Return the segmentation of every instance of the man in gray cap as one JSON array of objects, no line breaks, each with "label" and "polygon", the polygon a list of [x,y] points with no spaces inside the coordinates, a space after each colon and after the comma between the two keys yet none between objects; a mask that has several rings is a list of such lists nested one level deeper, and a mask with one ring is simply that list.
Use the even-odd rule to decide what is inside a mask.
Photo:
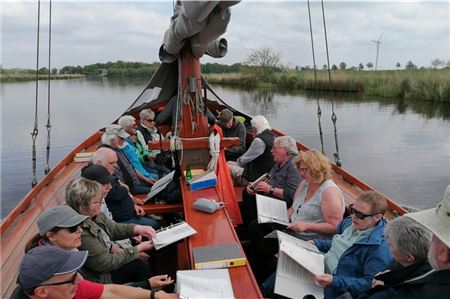
[{"label": "man in gray cap", "polygon": [[240,144],[225,149],[225,156],[227,161],[234,161],[244,153],[246,149],[246,132],[244,124],[243,124],[235,119],[232,112],[228,109],[223,109],[220,113],[218,117],[218,124],[222,129],[224,137],[239,137],[240,140]]},{"label": "man in gray cap", "polygon": [[65,250],[52,246],[40,246],[30,250],[24,257],[20,265],[18,278],[19,286],[12,295],[12,299],[33,298],[60,299],[104,299],[121,298],[146,299],[150,298],[161,299],[169,299],[180,298],[177,294],[170,294],[163,291],[153,291],[121,285],[111,284],[105,285],[84,280],[78,271],[84,264],[87,258],[88,251],[71,251]]},{"label": "man in gray cap", "polygon": [[404,215],[414,220],[430,230],[433,234],[431,244],[428,253],[428,258],[429,262],[433,268],[431,272],[414,281],[410,282],[409,286],[405,292],[405,296],[395,298],[430,298],[434,299],[445,298],[449,298],[450,290],[450,184],[446,189],[443,201],[435,208]]}]

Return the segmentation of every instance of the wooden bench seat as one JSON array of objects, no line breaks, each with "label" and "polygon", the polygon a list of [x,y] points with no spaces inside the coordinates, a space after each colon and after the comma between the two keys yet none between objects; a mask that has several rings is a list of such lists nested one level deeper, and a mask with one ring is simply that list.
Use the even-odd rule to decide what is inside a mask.
[{"label": "wooden bench seat", "polygon": [[179,212],[183,212],[183,205],[182,203],[170,204],[166,203],[162,204],[158,204],[153,203],[149,204],[145,204],[141,206],[144,210],[146,215],[153,214],[163,214]]}]

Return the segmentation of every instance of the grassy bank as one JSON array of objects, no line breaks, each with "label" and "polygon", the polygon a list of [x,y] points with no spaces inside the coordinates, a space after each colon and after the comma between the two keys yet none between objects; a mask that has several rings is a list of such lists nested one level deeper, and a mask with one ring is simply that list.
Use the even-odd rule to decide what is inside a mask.
[{"label": "grassy bank", "polygon": [[[450,102],[450,69],[444,70],[420,70],[364,71],[332,71],[332,87],[334,91],[343,92],[355,92],[364,95],[368,95],[386,97],[399,97],[405,99],[421,99],[426,100]],[[242,73],[226,74],[211,74],[206,76],[209,82],[219,84],[233,85],[251,87],[265,87],[278,88],[286,90],[296,90],[300,89],[309,90],[331,91],[328,79],[328,73],[320,70],[317,74],[317,87],[314,81],[314,73],[311,71],[302,71],[300,72],[288,71],[283,72],[272,73],[270,76],[265,76],[263,79],[250,73],[246,74]]]},{"label": "grassy bank", "polygon": [[[21,73],[15,74],[14,73],[6,74],[2,73],[0,78],[1,82],[18,82],[29,81],[33,81],[37,78],[35,74],[25,74]],[[64,74],[62,75],[51,75],[51,80],[61,80],[72,79],[83,78],[84,76],[85,75],[77,74]],[[48,79],[48,75],[39,74],[39,80],[46,80]]]}]

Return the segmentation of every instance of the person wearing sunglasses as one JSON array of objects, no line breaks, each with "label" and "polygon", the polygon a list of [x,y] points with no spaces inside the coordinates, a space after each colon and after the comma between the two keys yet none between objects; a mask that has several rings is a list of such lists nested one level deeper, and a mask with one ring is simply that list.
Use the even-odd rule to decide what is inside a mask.
[{"label": "person wearing sunglasses", "polygon": [[387,208],[387,203],[383,196],[378,193],[372,191],[359,194],[355,201],[349,208],[350,216],[343,220],[338,226],[336,235],[330,240],[321,240],[317,239],[313,241],[314,243],[321,252],[325,253],[324,262],[326,274],[318,275],[314,278],[317,285],[324,288],[325,298],[335,298],[342,295],[347,292],[354,297],[370,289],[372,285],[372,280],[376,274],[387,269],[394,261],[390,252],[386,241],[383,236],[383,232],[386,222],[383,215]]},{"label": "person wearing sunglasses", "polygon": [[82,275],[78,272],[86,261],[88,255],[88,251],[78,251],[64,250],[56,246],[47,246],[35,247],[26,253],[19,267],[18,286],[14,291],[11,298],[15,299],[32,298],[61,299],[75,298],[76,299],[104,299],[121,298],[146,299],[150,298],[161,299],[170,299],[179,298],[178,294],[169,294],[162,291],[153,291],[121,285],[116,285],[112,284],[106,285],[95,283],[85,280]]},{"label": "person wearing sunglasses", "polygon": [[[58,279],[50,279],[50,282],[36,284],[30,283],[30,275],[46,281],[46,275],[42,275],[48,269],[52,269],[57,262],[58,258],[64,255],[53,249],[47,248],[56,248],[68,252],[79,252],[77,248],[81,243],[81,236],[82,230],[81,225],[88,217],[80,215],[70,207],[66,205],[63,205],[51,208],[41,214],[37,221],[38,229],[38,233],[26,244],[25,251],[27,257],[29,253],[36,256],[35,258],[26,258],[39,264],[32,267],[28,266],[20,270],[22,274],[19,278],[19,287],[12,298],[28,298],[26,294],[32,298],[41,298],[45,293],[47,298],[74,298],[67,295],[75,292],[75,299],[80,298],[92,299],[101,298],[105,299],[112,298],[150,298],[152,292],[143,289],[130,286],[111,284],[104,285],[86,280],[82,277],[83,270],[82,268],[87,258],[86,254],[82,264],[71,272],[63,275],[58,273]],[[173,282],[167,275],[161,275],[150,278],[146,283],[150,286],[157,288],[163,287]],[[155,294],[157,298],[178,298],[177,294],[170,294],[160,291]],[[40,253],[38,254],[34,253],[36,248],[45,248],[46,254]],[[39,291],[35,293],[36,286],[43,287]],[[76,283],[77,287],[75,291],[72,288]],[[23,279],[24,283],[20,283],[21,276]],[[67,253],[65,260],[69,259]],[[28,271],[36,271],[34,274]],[[88,251],[82,251],[84,254]],[[33,284],[32,288],[28,287]]]}]

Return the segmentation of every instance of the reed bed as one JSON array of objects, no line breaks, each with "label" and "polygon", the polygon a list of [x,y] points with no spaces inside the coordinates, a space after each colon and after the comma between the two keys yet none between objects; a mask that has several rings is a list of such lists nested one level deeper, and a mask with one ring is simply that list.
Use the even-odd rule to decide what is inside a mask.
[{"label": "reed bed", "polygon": [[332,83],[330,87],[327,71],[317,71],[317,84],[315,83],[313,71],[303,71],[299,72],[289,71],[277,72],[262,80],[256,76],[249,74],[238,73],[230,74],[215,74],[206,76],[211,83],[244,86],[272,87],[279,88],[286,90],[295,90],[299,89],[310,90],[345,92],[352,92],[367,95],[386,97],[397,97],[405,99],[418,99],[436,101],[450,102],[450,69],[440,70],[421,70],[363,71],[331,71]]}]

